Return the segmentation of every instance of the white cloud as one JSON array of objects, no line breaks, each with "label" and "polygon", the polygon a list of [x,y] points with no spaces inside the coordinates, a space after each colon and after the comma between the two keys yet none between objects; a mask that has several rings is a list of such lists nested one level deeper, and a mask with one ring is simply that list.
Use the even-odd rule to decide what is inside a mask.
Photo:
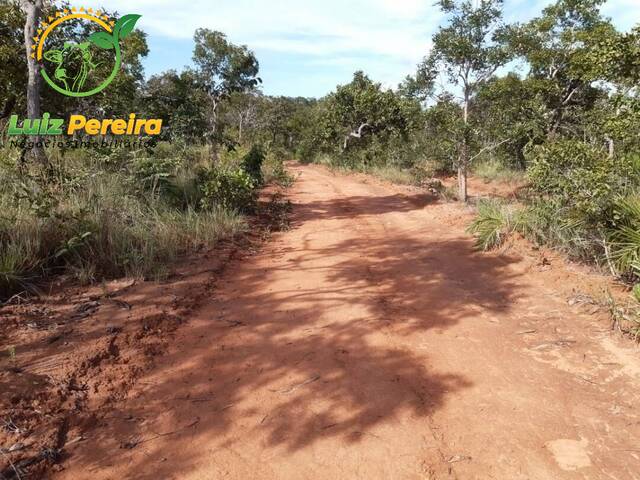
[{"label": "white cloud", "polygon": [[[89,0],[81,2],[83,6],[102,7],[123,13],[138,13],[144,15],[138,25],[151,35],[165,39],[191,39],[195,28],[202,27],[225,32],[233,42],[247,45],[258,53],[260,59],[265,56],[302,59],[305,66],[317,66],[317,73],[328,76],[333,67],[336,80],[344,81],[344,71],[366,70],[372,77],[389,85],[394,85],[406,75],[414,71],[416,63],[429,51],[431,37],[444,18],[433,0],[218,0],[194,0],[178,2],[173,0]],[[639,0],[609,0],[602,10],[622,28],[629,28],[640,21]],[[537,14],[553,0],[505,0],[505,19],[510,22],[525,21]],[[184,51],[183,65],[191,58],[191,50]],[[156,60],[164,68],[176,67]],[[261,62],[267,72],[272,73],[268,64]],[[298,75],[302,70],[290,71]]]},{"label": "white cloud", "polygon": [[[315,56],[324,55],[360,54],[392,56],[402,60],[416,62],[427,52],[430,36],[441,15],[431,0],[331,0],[308,2],[293,0],[258,1],[250,0],[221,0],[215,3],[204,0],[195,0],[179,4],[173,0],[144,0],[136,2],[134,7],[128,0],[111,0],[106,8],[124,13],[130,11],[144,15],[139,25],[151,34],[158,34],[171,38],[191,38],[195,29],[201,27],[219,30],[228,34],[233,41],[246,44],[250,47]],[[104,2],[91,1],[83,3],[97,7],[102,6]]]}]

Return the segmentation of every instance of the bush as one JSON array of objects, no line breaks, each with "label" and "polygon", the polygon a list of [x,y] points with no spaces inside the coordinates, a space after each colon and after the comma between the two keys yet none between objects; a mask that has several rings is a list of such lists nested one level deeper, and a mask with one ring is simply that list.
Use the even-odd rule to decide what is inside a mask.
[{"label": "bush", "polygon": [[640,195],[634,194],[620,200],[614,208],[614,216],[613,225],[609,230],[608,234],[609,246],[609,251],[605,252],[609,257],[617,273],[623,275],[632,275],[636,277],[640,277]]},{"label": "bush", "polygon": [[254,179],[242,169],[213,169],[202,173],[203,177],[201,181],[203,196],[201,204],[204,209],[208,209],[219,207],[237,210],[241,212],[248,212],[253,211],[257,199],[256,184]]},{"label": "bush", "polygon": [[256,186],[263,184],[262,166],[265,159],[265,154],[259,146],[254,145],[248,153],[243,158],[241,164],[242,169],[252,178]]},{"label": "bush", "polygon": [[282,158],[270,152],[267,156],[263,165],[262,172],[263,170],[263,179],[265,183],[274,183],[287,188],[293,184],[294,179],[286,170]]},{"label": "bush", "polygon": [[[253,183],[246,173],[215,173],[192,167],[190,158],[186,160],[166,149],[162,155],[169,161],[160,160],[156,166],[146,152],[139,159],[133,151],[122,168],[114,169],[113,164],[95,156],[94,151],[74,150],[72,154],[52,159],[52,166],[45,171],[35,164],[28,166],[28,172],[21,171],[12,155],[6,155],[0,163],[0,255],[0,301],[19,291],[36,289],[44,277],[61,273],[70,274],[83,281],[94,281],[121,276],[156,277],[166,275],[169,263],[180,255],[213,245],[222,238],[234,235],[246,228],[245,221],[234,209],[251,202],[238,195],[237,188],[212,188],[211,178],[241,179],[244,185]],[[148,184],[141,181],[159,174],[162,181]],[[202,201],[207,192],[217,200]],[[222,181],[223,185],[236,185],[230,181]]]},{"label": "bush", "polygon": [[132,167],[133,173],[138,183],[138,188],[143,192],[149,192],[152,194],[161,194],[165,190],[180,164],[179,160],[175,158],[160,158],[145,157],[134,160]]},{"label": "bush", "polygon": [[570,216],[582,219],[589,223],[603,225],[607,220],[615,199],[627,188],[631,179],[632,166],[628,158],[611,157],[601,149],[576,140],[561,140],[534,147],[528,152],[527,158],[530,163],[528,174],[533,191],[540,196],[558,207],[565,206],[571,211]]}]

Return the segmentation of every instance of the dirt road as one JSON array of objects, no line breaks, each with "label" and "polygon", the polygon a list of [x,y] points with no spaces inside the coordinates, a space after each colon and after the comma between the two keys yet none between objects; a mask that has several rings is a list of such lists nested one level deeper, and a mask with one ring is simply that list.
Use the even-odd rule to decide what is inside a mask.
[{"label": "dirt road", "polygon": [[141,378],[115,410],[84,436],[86,440],[67,446],[68,455],[55,479],[397,479],[640,479],[640,355],[629,341],[613,338],[603,314],[580,302],[576,288],[591,288],[600,280],[558,260],[527,252],[477,253],[464,229],[470,213],[460,205],[438,203],[424,194],[356,177],[336,175],[316,166],[293,166],[292,173],[299,177],[289,193],[294,205],[291,230],[278,234],[256,255],[228,268],[211,297],[180,327],[169,351]]}]

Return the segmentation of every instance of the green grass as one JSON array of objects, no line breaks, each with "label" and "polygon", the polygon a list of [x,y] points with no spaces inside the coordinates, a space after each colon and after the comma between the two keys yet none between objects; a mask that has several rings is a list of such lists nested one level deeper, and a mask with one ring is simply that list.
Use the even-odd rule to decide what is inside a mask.
[{"label": "green grass", "polygon": [[526,175],[524,171],[512,169],[504,165],[503,163],[496,160],[489,160],[477,163],[473,168],[473,175],[489,182],[495,182],[513,183],[524,182]]},{"label": "green grass", "polygon": [[415,185],[417,181],[416,178],[411,171],[394,166],[375,166],[364,170],[365,172],[385,181],[396,184],[407,185]]},{"label": "green grass", "polygon": [[[54,166],[55,173],[47,173],[46,178],[34,167],[28,172],[19,172],[11,162],[0,163],[0,175],[5,180],[0,187],[0,300],[20,291],[35,291],[45,278],[58,274],[70,274],[84,283],[122,276],[145,278],[160,278],[168,273],[171,265],[179,256],[214,246],[219,241],[246,231],[247,224],[243,216],[232,210],[213,205],[206,209],[200,208],[191,172],[182,172],[172,178],[173,188],[145,190],[132,172],[126,168],[111,169],[107,162],[93,160],[88,153],[82,158],[75,152],[76,157]],[[190,168],[183,161],[181,168]]]}]

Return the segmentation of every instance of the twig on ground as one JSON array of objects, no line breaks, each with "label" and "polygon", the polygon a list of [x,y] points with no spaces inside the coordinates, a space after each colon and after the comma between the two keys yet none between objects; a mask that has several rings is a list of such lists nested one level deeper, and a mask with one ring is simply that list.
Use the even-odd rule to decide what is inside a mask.
[{"label": "twig on ground", "polygon": [[131,441],[122,443],[120,448],[127,449],[132,449],[141,444],[149,442],[157,439],[163,437],[172,435],[195,426],[201,421],[199,417],[189,424],[173,431],[162,433],[156,433],[155,436],[144,439],[135,439]]},{"label": "twig on ground", "polygon": [[[6,455],[2,449],[0,449],[0,454],[4,455],[3,456],[8,462],[10,466],[13,470],[15,473],[17,479],[20,480],[21,480],[21,477],[19,471],[8,456]],[[1,474],[0,474],[1,477],[3,475]]]},{"label": "twig on ground", "polygon": [[280,390],[269,390],[272,392],[285,394],[290,393],[299,388],[314,382],[320,379],[320,375],[314,375],[316,376],[310,378],[307,380],[297,384],[291,385],[290,387]]}]

